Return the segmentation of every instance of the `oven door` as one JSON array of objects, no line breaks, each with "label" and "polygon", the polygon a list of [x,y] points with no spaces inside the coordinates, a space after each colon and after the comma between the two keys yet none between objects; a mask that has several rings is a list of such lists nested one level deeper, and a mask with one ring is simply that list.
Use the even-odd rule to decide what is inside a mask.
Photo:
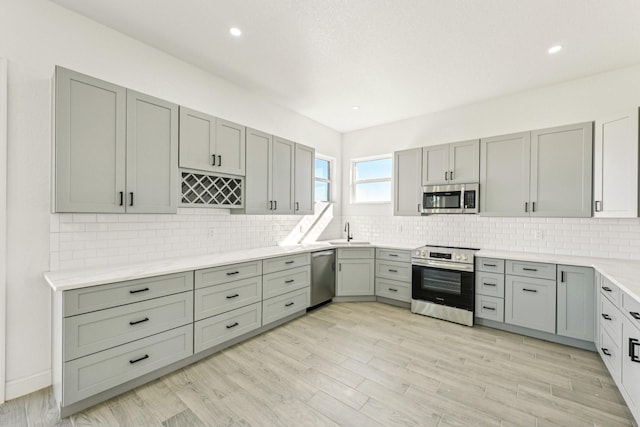
[{"label": "oven door", "polygon": [[[434,266],[420,265],[415,263],[412,266],[412,298],[416,300],[421,300],[466,310],[473,311],[474,307],[474,271],[462,271],[456,270],[443,266]],[[474,266],[468,266],[472,269]]]}]

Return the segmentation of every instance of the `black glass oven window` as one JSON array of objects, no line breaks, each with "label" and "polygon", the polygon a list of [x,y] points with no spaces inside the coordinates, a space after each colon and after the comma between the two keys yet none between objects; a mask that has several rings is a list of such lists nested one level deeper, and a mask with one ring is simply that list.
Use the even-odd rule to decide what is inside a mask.
[{"label": "black glass oven window", "polygon": [[448,192],[426,193],[424,195],[424,207],[428,209],[443,209],[460,208],[461,204],[461,192]]},{"label": "black glass oven window", "polygon": [[447,271],[428,268],[424,268],[422,271],[422,281],[421,286],[423,290],[441,293],[453,294],[454,295],[461,295],[462,278],[461,277],[462,273],[453,271]]}]

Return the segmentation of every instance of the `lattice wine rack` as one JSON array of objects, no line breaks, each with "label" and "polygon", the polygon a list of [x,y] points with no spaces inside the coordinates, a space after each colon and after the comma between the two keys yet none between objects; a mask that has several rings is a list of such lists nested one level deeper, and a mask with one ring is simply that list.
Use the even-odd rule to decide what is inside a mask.
[{"label": "lattice wine rack", "polygon": [[182,195],[181,200],[182,205],[203,207],[205,206],[234,208],[243,207],[242,189],[243,183],[243,179],[238,177],[233,178],[181,171],[181,191]]}]

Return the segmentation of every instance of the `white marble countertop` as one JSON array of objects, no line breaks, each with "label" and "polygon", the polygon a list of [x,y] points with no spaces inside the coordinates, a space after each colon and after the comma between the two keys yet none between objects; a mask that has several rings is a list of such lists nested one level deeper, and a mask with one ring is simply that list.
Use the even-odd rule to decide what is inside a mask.
[{"label": "white marble countertop", "polygon": [[153,261],[148,262],[115,266],[48,272],[44,274],[45,279],[54,291],[62,291],[110,283],[137,279],[160,275],[175,273],[243,262],[326,249],[334,249],[352,247],[381,247],[395,249],[410,250],[414,248],[395,244],[391,245],[380,243],[356,243],[332,245],[328,241],[288,246],[277,246],[222,253],[218,253]]},{"label": "white marble countertop", "polygon": [[592,267],[611,281],[627,294],[640,302],[640,261],[575,256],[537,253],[516,252],[489,250],[481,250],[475,254],[479,257],[496,258],[503,259],[561,264],[568,265]]}]

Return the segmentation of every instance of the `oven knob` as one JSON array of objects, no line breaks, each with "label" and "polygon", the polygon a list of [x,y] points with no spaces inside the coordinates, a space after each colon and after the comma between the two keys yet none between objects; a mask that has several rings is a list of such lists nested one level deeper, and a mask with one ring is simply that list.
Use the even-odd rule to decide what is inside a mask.
[{"label": "oven knob", "polygon": [[426,251],[422,250],[424,251],[421,251],[421,255],[422,257],[426,257],[427,255]]},{"label": "oven knob", "polygon": [[462,260],[465,261],[467,261],[467,255],[463,254],[462,256]]},{"label": "oven knob", "polygon": [[458,254],[454,254],[453,257],[454,260],[460,260],[460,255]]},{"label": "oven knob", "polygon": [[416,253],[415,254],[416,256],[420,256],[421,254],[422,253],[418,250],[414,252]]}]

